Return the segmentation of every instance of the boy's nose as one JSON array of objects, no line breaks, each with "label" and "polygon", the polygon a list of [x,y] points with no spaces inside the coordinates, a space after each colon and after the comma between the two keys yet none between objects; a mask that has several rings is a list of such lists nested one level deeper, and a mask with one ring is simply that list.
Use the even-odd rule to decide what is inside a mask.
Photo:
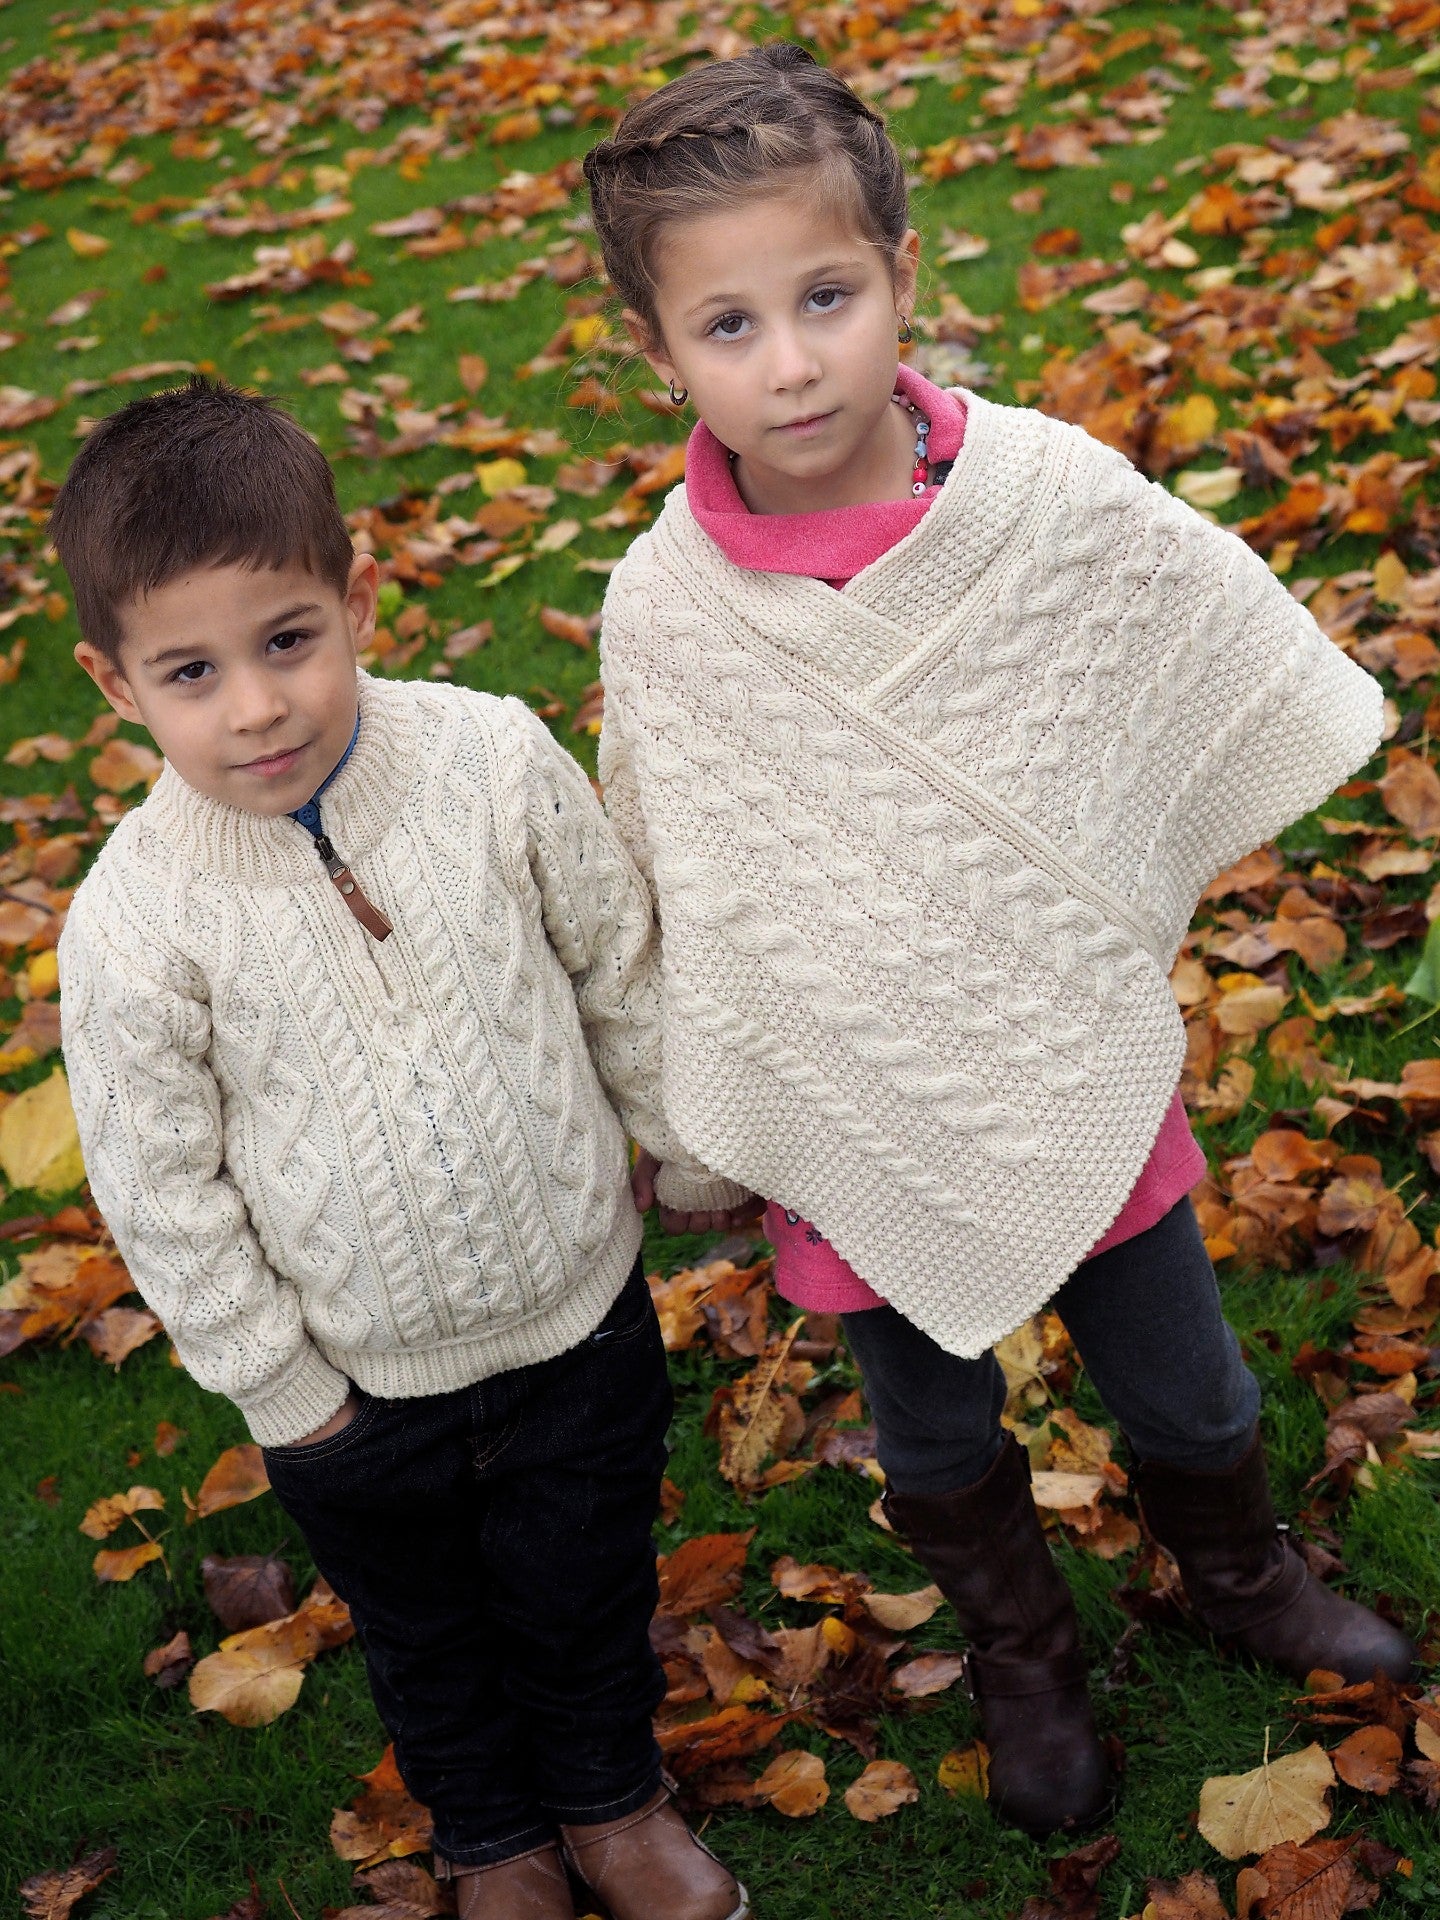
[{"label": "boy's nose", "polygon": [[263,732],[288,715],[288,704],[281,686],[269,675],[261,673],[242,676],[232,683],[230,717],[234,731],[246,733]]}]

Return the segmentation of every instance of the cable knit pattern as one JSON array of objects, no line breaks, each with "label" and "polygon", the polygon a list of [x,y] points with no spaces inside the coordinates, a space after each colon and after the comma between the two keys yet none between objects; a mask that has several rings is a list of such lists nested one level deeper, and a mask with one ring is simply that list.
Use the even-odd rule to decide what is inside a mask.
[{"label": "cable knit pattern", "polygon": [[1042,1304],[1113,1222],[1147,1159],[1179,1074],[1184,1032],[1165,977],[1201,890],[1214,874],[1317,803],[1373,752],[1382,731],[1379,686],[1342,654],[1252,552],[1073,426],[966,394],[967,434],[945,489],[916,528],[837,592],[819,580],[736,567],[695,521],[682,486],[611,578],[601,643],[607,705],[600,764],[610,813],[656,896],[664,929],[664,1103],[676,1131],[704,1162],[822,1227],[854,1270],[952,1352],[975,1356]]},{"label": "cable knit pattern", "polygon": [[441,1392],[563,1351],[593,1330],[619,1291],[640,1244],[627,1178],[627,1126],[698,1206],[728,1207],[742,1191],[690,1159],[661,1116],[658,942],[647,888],[575,763],[522,704],[458,690],[361,678],[360,742],[324,799],[325,828],[396,929],[382,946],[352,919],[298,824],[230,809],[194,793],[167,767],[149,800],[122,821],[74,901],[60,948],[65,1053],[91,1186],[142,1293],[163,1319],[191,1373],[239,1404],[257,1441],[273,1445],[304,1437],[338,1408],[350,1382],[386,1398]]}]

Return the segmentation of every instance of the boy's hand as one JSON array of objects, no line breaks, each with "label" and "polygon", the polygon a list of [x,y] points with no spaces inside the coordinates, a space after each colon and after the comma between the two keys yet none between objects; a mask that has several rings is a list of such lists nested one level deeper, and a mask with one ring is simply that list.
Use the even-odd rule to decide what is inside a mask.
[{"label": "boy's hand", "polygon": [[320,1442],[343,1430],[358,1412],[360,1401],[353,1388],[341,1406],[323,1425],[301,1439],[286,1444],[292,1446],[304,1446]]},{"label": "boy's hand", "polygon": [[631,1172],[630,1180],[635,1207],[643,1215],[655,1205],[655,1178],[660,1166],[659,1161],[644,1148],[639,1147]]}]

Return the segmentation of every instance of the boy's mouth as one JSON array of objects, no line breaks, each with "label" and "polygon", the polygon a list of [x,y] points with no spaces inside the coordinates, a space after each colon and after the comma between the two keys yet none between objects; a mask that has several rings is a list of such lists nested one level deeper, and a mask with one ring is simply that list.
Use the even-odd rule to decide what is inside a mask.
[{"label": "boy's mouth", "polygon": [[273,754],[267,755],[239,765],[236,770],[264,777],[275,777],[288,773],[294,768],[305,749],[303,745]]}]

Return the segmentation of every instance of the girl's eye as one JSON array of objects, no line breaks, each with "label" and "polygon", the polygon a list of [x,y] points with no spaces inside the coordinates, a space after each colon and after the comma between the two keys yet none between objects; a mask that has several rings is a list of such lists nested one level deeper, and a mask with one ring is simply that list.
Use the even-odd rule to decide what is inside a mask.
[{"label": "girl's eye", "polygon": [[310,636],[306,631],[288,630],[272,637],[269,643],[270,648],[283,654],[294,651]]},{"label": "girl's eye", "polygon": [[843,302],[847,296],[847,290],[836,286],[828,286],[815,290],[810,297],[810,304],[822,312],[835,311]]},{"label": "girl's eye", "polygon": [[713,323],[709,331],[716,336],[729,339],[742,337],[742,330],[748,323],[743,315],[731,313],[722,315]]},{"label": "girl's eye", "polygon": [[197,660],[187,663],[172,673],[169,678],[172,682],[185,685],[197,685],[210,670],[209,663]]}]

